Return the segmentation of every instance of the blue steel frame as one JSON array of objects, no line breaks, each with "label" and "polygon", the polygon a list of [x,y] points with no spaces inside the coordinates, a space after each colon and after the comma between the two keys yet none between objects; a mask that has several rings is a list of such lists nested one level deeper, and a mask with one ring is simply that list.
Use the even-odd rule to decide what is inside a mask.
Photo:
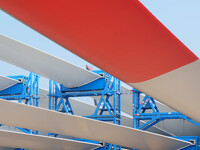
[{"label": "blue steel frame", "polygon": [[[7,76],[10,78],[20,81],[20,82],[4,90],[0,91],[0,98],[7,100],[16,100],[20,103],[22,103],[23,100],[25,104],[38,107],[39,103],[39,77],[38,75],[31,72],[30,73],[28,77],[26,76],[21,75],[15,76]],[[33,134],[38,134],[38,131],[16,127],[17,128],[26,133]]]},{"label": "blue steel frame", "polygon": [[[100,75],[102,75],[102,77],[86,85],[79,87],[70,89],[65,87],[62,85],[59,87],[57,83],[53,81],[49,81],[49,108],[50,110],[61,111],[65,113],[69,113],[74,114],[73,110],[68,99],[70,98],[68,97],[74,97],[95,96],[100,96],[100,99],[95,110],[94,114],[90,116],[83,116],[90,118],[103,121],[109,121],[119,125],[121,124],[120,119],[121,121],[121,110],[120,106],[121,106],[120,80],[119,80],[112,76],[100,70],[95,70],[97,71],[92,71]],[[120,150],[121,148],[122,147],[110,144],[106,144],[105,150],[109,150],[113,148],[112,147],[116,150]],[[110,98],[112,97],[114,98],[111,102]],[[84,140],[85,141],[91,142],[92,141]],[[54,134],[52,135],[56,136],[58,135]]]},{"label": "blue steel frame", "polygon": [[56,82],[49,80],[49,110],[62,111],[60,112],[71,113],[73,116],[74,114],[74,113],[71,106],[69,101],[69,97],[67,96],[63,97],[62,93],[61,93],[59,85]]},{"label": "blue steel frame", "polygon": [[21,75],[15,76],[7,76],[10,78],[20,81],[20,82],[4,90],[0,91],[0,98],[8,100],[18,100],[19,104],[20,103],[24,100],[26,105],[27,104],[32,105],[38,107],[39,103],[39,76],[31,72],[28,77],[26,76]]},{"label": "blue steel frame", "polygon": [[[146,130],[159,122],[166,119],[183,119],[188,121],[200,127],[200,124],[192,120],[188,117],[178,112],[161,112],[159,111],[155,101],[154,99],[146,95],[144,97],[142,101],[140,98],[141,92],[133,88],[133,128],[141,129],[142,130]],[[195,136],[186,137],[186,136],[181,137],[181,136],[179,137],[173,137],[188,141],[188,139],[197,141],[196,144],[199,144],[199,138]],[[199,148],[199,146],[195,145],[193,145],[191,146],[183,149],[186,150],[192,150],[197,147]],[[142,120],[148,120],[147,122],[142,125],[140,125],[140,121]],[[145,113],[148,109],[152,110],[152,113]]]}]

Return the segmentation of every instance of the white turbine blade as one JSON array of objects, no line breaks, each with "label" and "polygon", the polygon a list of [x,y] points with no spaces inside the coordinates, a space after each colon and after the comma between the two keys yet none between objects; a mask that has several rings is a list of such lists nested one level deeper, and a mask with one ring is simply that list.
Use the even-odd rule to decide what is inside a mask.
[{"label": "white turbine blade", "polygon": [[18,81],[13,79],[3,76],[0,75],[0,91],[1,91],[14,85],[20,82]]},{"label": "white turbine blade", "polygon": [[36,150],[34,149],[41,150],[90,150],[96,148],[97,148],[101,145],[87,143],[71,140],[66,139],[49,137],[45,136],[29,134],[16,132],[3,130],[0,130],[0,146],[7,147],[20,148],[29,149]]},{"label": "white turbine blade", "polygon": [[[74,98],[69,98],[70,103],[72,107],[74,114],[80,116],[86,116],[93,115],[95,111],[96,108],[97,107],[91,104],[85,103],[84,101],[78,100]],[[45,108],[48,109],[49,98],[48,96],[49,92],[48,91],[44,89],[40,89],[40,100],[39,107]],[[133,128],[133,120],[131,115],[125,115],[122,111],[121,116],[121,125],[122,125]],[[169,133],[164,130],[159,128],[155,126],[153,126],[146,131],[148,131],[153,132],[159,134],[170,136],[172,136],[173,135]],[[122,101],[126,101],[131,100],[132,102],[132,98],[130,99],[121,99]],[[145,123],[143,122],[143,120],[141,124]],[[127,95],[126,97],[128,98]],[[97,96],[96,98],[98,98]]]},{"label": "white turbine blade", "polygon": [[0,34],[0,59],[6,62],[22,68],[40,75],[57,82],[62,84],[65,86],[70,88],[82,86],[99,78],[100,76],[96,74],[84,69],[77,66],[61,59],[43,52],[39,50],[12,39]]},{"label": "white turbine blade", "polygon": [[29,106],[22,104],[6,101],[4,100],[0,100],[0,122],[7,125],[38,130],[40,131],[49,132],[81,138],[86,139],[105,142],[114,144],[119,145],[130,148],[145,149],[176,149],[187,146],[191,143],[169,137],[144,131],[122,126],[120,126],[95,120],[85,118],[73,115],[66,114],[52,111],[34,107]]},{"label": "white turbine blade", "polygon": [[[179,119],[168,119],[170,120],[166,120],[162,123],[158,124],[158,126],[166,131],[167,131],[175,135],[175,136],[179,136],[181,132],[182,134],[180,135],[184,136],[196,136],[200,137],[200,127],[194,124],[187,121],[182,120],[181,122]],[[174,112],[176,111],[163,104],[159,102],[157,102],[157,106],[161,113],[162,112]]]},{"label": "white turbine blade", "polygon": [[[149,129],[148,131],[154,131],[152,132],[163,134],[162,129],[166,131],[168,133],[170,133],[176,136],[180,135],[181,132],[183,135],[184,136],[200,136],[200,127],[193,124],[187,121],[181,121],[181,123],[179,119],[169,119],[171,120],[166,120],[155,125],[154,124],[154,128]],[[121,86],[121,92],[122,90],[121,99],[121,111],[126,113],[132,116],[132,112],[133,110],[132,106],[133,102],[133,95],[131,91],[127,87],[123,86]],[[157,106],[160,112],[174,112],[176,111],[163,104],[157,101],[156,102]],[[141,98],[140,100],[144,98],[144,96],[145,95],[141,94]],[[94,97],[98,100],[101,98],[98,96]],[[176,94],[177,99],[180,95],[181,94]],[[112,103],[112,97],[110,97],[111,101]],[[188,100],[188,106],[189,104],[190,100],[189,102]],[[187,71],[190,72],[192,71]],[[182,103],[181,104],[182,106]]]},{"label": "white turbine blade", "polygon": [[165,104],[171,108],[183,114],[197,122],[200,123],[200,111],[199,107],[200,103],[200,94],[199,90],[200,86],[200,59],[198,59],[198,60],[166,73],[159,76],[143,82],[133,83],[127,83],[130,85],[150,96]]}]

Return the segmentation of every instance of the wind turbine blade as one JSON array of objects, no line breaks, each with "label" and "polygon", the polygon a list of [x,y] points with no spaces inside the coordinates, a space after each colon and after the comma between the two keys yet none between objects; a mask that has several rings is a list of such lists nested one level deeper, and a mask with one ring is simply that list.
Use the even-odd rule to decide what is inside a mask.
[{"label": "wind turbine blade", "polygon": [[16,132],[3,130],[0,130],[0,145],[4,147],[22,148],[27,149],[31,149],[36,150],[34,149],[41,150],[83,150],[89,150],[100,147],[100,145],[87,143],[71,140],[66,139],[56,138],[38,135],[29,134]]},{"label": "wind turbine blade", "polygon": [[200,74],[198,70],[200,67],[198,58],[158,20],[137,0],[128,0],[124,1],[120,0],[103,0],[99,1],[89,0],[84,1],[80,0],[50,1],[37,1],[33,0],[25,1],[26,0],[10,1],[0,0],[0,5],[3,10],[21,21],[69,50],[100,68],[141,91],[162,102],[172,108],[200,123],[200,108],[199,110],[200,101],[199,88],[200,82],[199,78]]},{"label": "wind turbine blade", "polygon": [[6,62],[22,68],[40,75],[57,82],[62,84],[65,86],[70,88],[82,86],[99,78],[100,76],[94,73],[63,60],[34,48],[17,41],[0,34],[0,59]]},{"label": "wind turbine blade", "polygon": [[[93,105],[88,103],[84,102],[84,100],[80,100],[75,98],[69,98],[70,104],[72,107],[74,114],[80,116],[86,116],[93,115],[95,111],[96,107],[96,106]],[[49,92],[48,91],[44,89],[40,89],[40,100],[39,107],[45,108],[48,109],[49,98],[48,96]],[[121,113],[121,125],[129,127],[133,127],[133,120],[131,114],[131,112],[129,115],[125,115],[122,111]],[[148,131],[153,132],[159,134],[170,136],[172,136],[173,135],[167,132],[166,131],[154,126],[152,126]],[[130,97],[125,96],[121,101],[132,101],[132,95],[130,99]],[[98,99],[100,97],[94,97]],[[130,106],[132,109],[131,105],[130,103]],[[142,124],[144,123],[142,120]],[[120,95],[123,96],[123,95],[124,94]],[[126,108],[129,106],[125,105],[127,106]],[[125,87],[120,87],[123,88]],[[111,102],[112,104],[112,101]]]},{"label": "wind turbine blade", "polygon": [[191,143],[188,142],[161,135],[131,128],[112,124],[90,119],[68,114],[47,110],[26,105],[12,102],[4,100],[0,100],[0,122],[3,124],[25,128],[38,130],[41,131],[55,133],[63,135],[73,136],[74,137],[109,143],[119,145],[130,148],[145,149],[176,149],[187,146]]},{"label": "wind turbine blade", "polygon": [[0,75],[0,91],[1,91],[14,85],[20,82],[18,81],[13,79],[3,76]]}]

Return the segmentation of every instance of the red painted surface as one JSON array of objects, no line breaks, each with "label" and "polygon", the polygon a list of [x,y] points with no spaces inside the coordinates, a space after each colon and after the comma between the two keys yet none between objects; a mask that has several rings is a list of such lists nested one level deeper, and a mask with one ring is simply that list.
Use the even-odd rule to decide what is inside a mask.
[{"label": "red painted surface", "polygon": [[165,27],[161,23],[137,0],[53,0],[0,0],[0,7],[5,11],[17,18],[29,26],[66,48],[104,70],[124,81],[131,83],[144,81],[168,72],[199,59],[182,43]]}]

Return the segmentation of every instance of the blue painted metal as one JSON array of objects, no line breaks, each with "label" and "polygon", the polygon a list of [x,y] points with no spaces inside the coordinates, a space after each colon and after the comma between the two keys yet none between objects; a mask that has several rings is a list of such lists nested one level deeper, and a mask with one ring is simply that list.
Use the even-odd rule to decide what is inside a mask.
[{"label": "blue painted metal", "polygon": [[106,147],[98,147],[100,148],[96,148],[95,150],[107,150]]},{"label": "blue painted metal", "polygon": [[[133,89],[133,128],[141,129],[142,130],[146,130],[159,122],[166,119],[183,119],[188,121],[200,127],[200,124],[192,120],[188,117],[178,112],[161,112],[159,111],[155,101],[154,99],[146,95],[145,96],[142,101],[140,98],[141,92],[135,89]],[[188,139],[195,139],[199,145],[199,138],[194,136],[195,137],[174,137],[177,138],[188,141]],[[184,150],[193,150],[194,147],[196,147],[196,145],[194,146],[193,144],[193,146],[185,148]],[[140,123],[141,120],[146,120],[147,122],[142,125]],[[153,112],[151,113],[146,113],[146,110],[150,110]]]},{"label": "blue painted metal", "polygon": [[[39,77],[38,75],[31,72],[30,72],[29,76],[20,75],[12,76],[8,76],[8,77],[19,81],[20,82],[8,88],[1,91],[0,92],[0,98],[7,100],[16,100],[20,103],[24,102],[25,104],[38,107],[39,103]],[[30,134],[38,134],[38,131],[35,130],[22,128],[16,127],[18,129],[22,131],[23,132]],[[24,150],[26,149],[19,148],[14,149],[17,150]]]},{"label": "blue painted metal", "polygon": [[73,110],[69,101],[69,96],[64,96],[60,89],[59,85],[55,82],[50,80],[49,83],[49,109],[52,110],[68,113],[71,113],[73,116],[74,114]]},{"label": "blue painted metal", "polygon": [[[178,112],[161,112],[159,111],[154,99],[146,95],[145,96],[142,101],[141,103],[140,98],[140,96],[141,92],[135,89],[133,89],[133,127],[136,128],[140,129],[145,130],[149,128],[155,124],[163,120],[168,119],[183,119],[188,121],[200,127],[200,124],[192,120],[188,117]],[[140,121],[142,120],[150,120],[145,123],[146,124],[140,125]],[[145,113],[148,109],[152,110],[152,113]]]},{"label": "blue painted metal", "polygon": [[14,95],[18,95],[22,93],[23,87],[23,82],[19,82],[21,83],[18,83],[8,88],[1,91],[0,90],[0,95],[3,96]]},{"label": "blue painted metal", "polygon": [[70,88],[64,87],[61,83],[60,87],[60,90],[62,93],[67,92],[86,91],[92,91],[103,90],[107,81],[106,80],[105,76],[108,75],[108,74],[100,70],[94,70],[96,71],[91,71],[93,72],[100,75],[102,77],[89,83],[85,85],[78,87],[74,88]]},{"label": "blue painted metal", "polygon": [[[111,121],[115,124],[121,124],[120,119],[121,119],[120,96],[121,95],[120,90],[120,80],[117,79],[105,72],[100,70],[93,71],[93,72],[98,74],[102,77],[92,82],[80,87],[74,88],[67,88],[60,84],[60,88],[59,86],[56,82],[50,81],[49,82],[49,108],[50,110],[61,111],[65,113],[69,113],[74,114],[71,106],[69,101],[69,97],[74,97],[95,96],[100,96],[100,100],[97,105],[97,106],[93,115],[87,116],[83,116],[90,118],[103,121]],[[106,142],[106,149],[110,150],[112,147],[116,150],[120,150],[122,148],[119,146],[108,144]],[[53,134],[49,133],[51,134],[48,135],[55,136],[57,135]],[[112,96],[113,100],[111,101],[110,99]],[[92,141],[85,140],[84,141],[90,142]],[[76,139],[79,140],[83,140],[81,139]]]},{"label": "blue painted metal", "polygon": [[[1,99],[10,100],[16,100],[20,103],[24,102],[25,104],[38,107],[39,103],[39,76],[33,73],[30,73],[28,77],[26,76],[21,75],[15,76],[7,76],[10,78],[20,81],[20,82],[4,90],[0,91],[0,97]],[[19,128],[17,126],[17,128],[26,133],[34,134],[38,134],[38,131],[33,130],[29,129]]]},{"label": "blue painted metal", "polygon": [[[100,90],[104,89],[104,87],[106,82],[105,78],[101,78],[99,79],[94,81],[80,87],[73,88],[69,88],[65,87],[62,85],[60,85],[60,91],[62,92],[66,92],[81,91],[89,91],[96,90]],[[95,88],[94,86],[95,84]]]},{"label": "blue painted metal", "polygon": [[8,100],[18,100],[19,104],[20,103],[24,100],[26,105],[27,104],[29,103],[29,104],[34,106],[38,106],[39,100],[39,76],[33,73],[30,73],[28,77],[26,76],[21,75],[17,76],[7,76],[9,77],[16,80],[20,81],[20,82],[4,90],[0,91],[0,98]]}]

